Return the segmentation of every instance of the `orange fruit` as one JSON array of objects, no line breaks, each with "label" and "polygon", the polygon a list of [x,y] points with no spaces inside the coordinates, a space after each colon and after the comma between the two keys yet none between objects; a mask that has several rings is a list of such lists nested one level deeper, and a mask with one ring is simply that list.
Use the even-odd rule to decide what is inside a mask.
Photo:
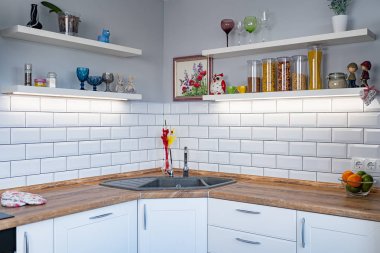
[{"label": "orange fruit", "polygon": [[349,176],[353,175],[355,173],[351,172],[353,171],[347,170],[343,172],[342,175],[342,180],[346,182]]},{"label": "orange fruit", "polygon": [[347,184],[353,187],[359,187],[361,186],[362,178],[362,177],[356,174],[354,174],[350,175],[347,179]]}]

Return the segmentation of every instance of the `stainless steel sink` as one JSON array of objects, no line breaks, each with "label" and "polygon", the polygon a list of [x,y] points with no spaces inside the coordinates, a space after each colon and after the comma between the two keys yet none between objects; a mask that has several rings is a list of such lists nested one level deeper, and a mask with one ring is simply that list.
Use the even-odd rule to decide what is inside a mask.
[{"label": "stainless steel sink", "polygon": [[199,189],[206,189],[223,186],[229,184],[235,183],[236,181],[232,179],[228,178],[212,177],[143,177],[139,178],[132,178],[126,179],[105,181],[99,185],[105,186],[123,189],[135,190],[138,191],[157,190],[186,189],[190,190]]}]

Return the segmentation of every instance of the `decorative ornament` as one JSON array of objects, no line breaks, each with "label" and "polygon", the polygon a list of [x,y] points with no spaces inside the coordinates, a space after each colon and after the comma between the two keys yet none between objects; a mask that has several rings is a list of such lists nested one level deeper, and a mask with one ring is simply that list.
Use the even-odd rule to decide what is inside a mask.
[{"label": "decorative ornament", "polygon": [[218,95],[225,94],[226,90],[226,83],[224,80],[224,74],[222,73],[220,74],[214,74],[213,77],[213,81],[210,87],[210,94],[213,95]]},{"label": "decorative ornament", "polygon": [[117,74],[117,83],[115,87],[115,92],[120,93],[124,93],[125,91],[125,81],[122,75]]},{"label": "decorative ornament", "polygon": [[125,90],[126,93],[132,94],[136,93],[135,82],[134,84],[135,77],[133,76],[129,76],[128,78],[128,82],[126,87]]}]

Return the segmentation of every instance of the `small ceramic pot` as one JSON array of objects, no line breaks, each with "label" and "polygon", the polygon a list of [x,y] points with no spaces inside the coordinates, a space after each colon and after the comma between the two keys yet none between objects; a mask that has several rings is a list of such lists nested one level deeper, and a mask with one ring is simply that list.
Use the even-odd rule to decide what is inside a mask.
[{"label": "small ceramic pot", "polygon": [[346,15],[336,15],[332,17],[333,31],[336,32],[343,32],[347,30],[348,18],[348,16]]}]

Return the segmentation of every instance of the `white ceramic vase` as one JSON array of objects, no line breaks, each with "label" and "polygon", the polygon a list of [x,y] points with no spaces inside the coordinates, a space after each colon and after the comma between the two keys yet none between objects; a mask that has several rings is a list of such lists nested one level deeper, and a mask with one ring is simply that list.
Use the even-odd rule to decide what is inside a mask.
[{"label": "white ceramic vase", "polygon": [[348,16],[346,15],[336,15],[332,17],[332,21],[333,27],[334,32],[342,32],[347,30],[348,18]]}]

